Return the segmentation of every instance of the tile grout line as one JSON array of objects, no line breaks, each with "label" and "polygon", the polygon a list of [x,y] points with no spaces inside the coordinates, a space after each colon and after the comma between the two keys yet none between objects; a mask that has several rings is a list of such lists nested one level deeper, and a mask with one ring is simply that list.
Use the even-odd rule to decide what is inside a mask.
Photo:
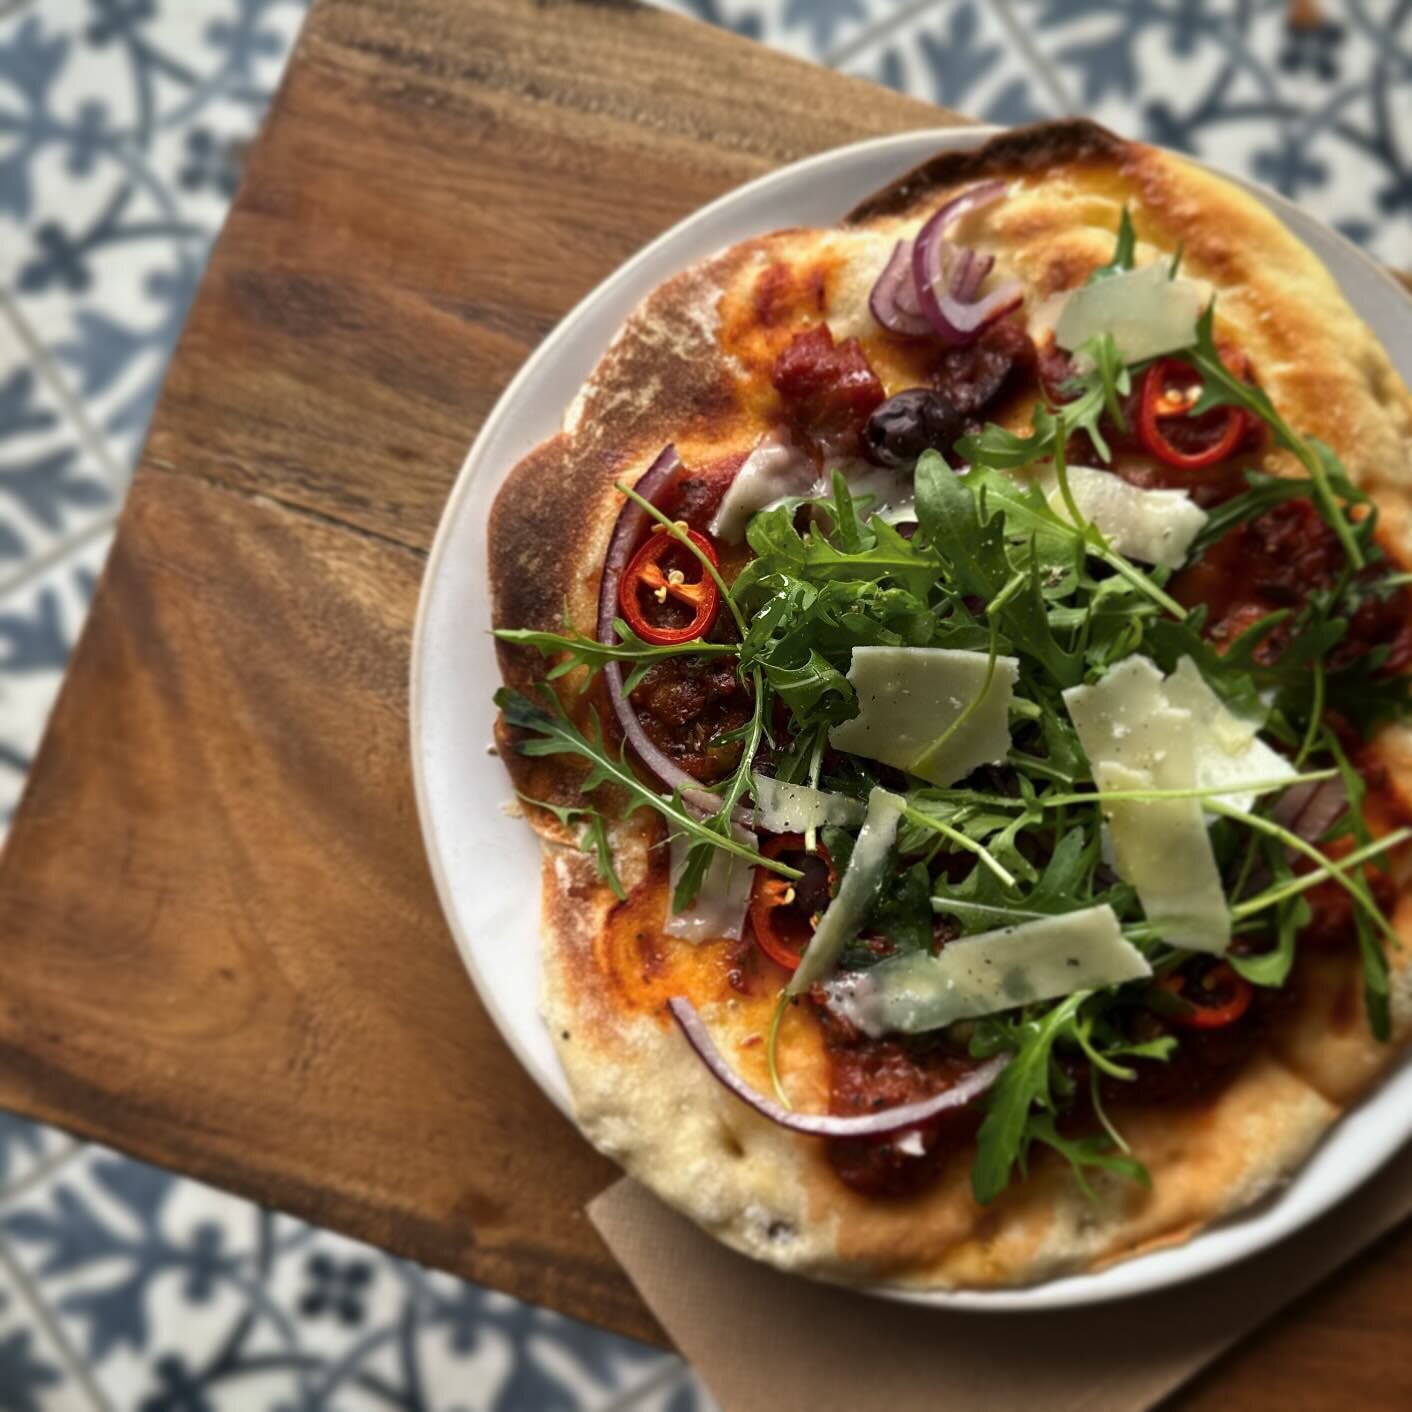
[{"label": "tile grout line", "polygon": [[57,1318],[42,1296],[40,1291],[11,1250],[8,1241],[0,1234],[0,1274],[7,1275],[28,1307],[35,1322],[44,1330],[67,1371],[98,1412],[117,1412],[97,1382],[87,1362],[78,1356]]},{"label": "tile grout line", "polygon": [[84,1144],[63,1133],[64,1140],[69,1145],[64,1149],[40,1160],[29,1172],[0,1190],[0,1208],[7,1206],[30,1190],[36,1187],[73,1159],[83,1150]]},{"label": "tile grout line", "polygon": [[85,449],[95,460],[115,491],[121,493],[125,488],[129,477],[113,456],[106,443],[89,421],[83,406],[53,362],[49,354],[10,295],[0,290],[0,311],[54,397],[58,400]]},{"label": "tile grout line", "polygon": [[1058,71],[1035,41],[1029,29],[1014,12],[1011,0],[992,0],[992,11],[1003,28],[1008,32],[1012,45],[1031,72],[1032,76],[1046,89],[1062,115],[1071,116],[1078,113],[1078,106],[1069,93]]},{"label": "tile grout line", "polygon": [[92,523],[60,540],[7,577],[0,577],[0,598],[5,597],[32,582],[67,557],[81,549],[103,534],[112,530],[120,514],[120,508],[116,507],[105,513]]},{"label": "tile grout line", "polygon": [[685,1380],[691,1376],[691,1369],[682,1359],[674,1355],[668,1355],[668,1360],[648,1374],[636,1385],[615,1395],[612,1399],[596,1408],[593,1412],[631,1412],[645,1398],[674,1382]]},{"label": "tile grout line", "polygon": [[818,62],[830,68],[837,68],[855,58],[868,48],[909,23],[929,8],[938,7],[948,0],[910,0],[856,35],[818,58]]}]

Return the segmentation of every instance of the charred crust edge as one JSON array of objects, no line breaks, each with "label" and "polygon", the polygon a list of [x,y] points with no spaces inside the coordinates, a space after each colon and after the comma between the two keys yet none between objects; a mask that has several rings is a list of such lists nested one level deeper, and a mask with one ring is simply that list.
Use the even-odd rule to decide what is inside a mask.
[{"label": "charred crust edge", "polygon": [[905,213],[934,191],[985,178],[1043,171],[1056,165],[1088,160],[1113,160],[1131,154],[1134,146],[1089,119],[1066,119],[1018,128],[1001,134],[973,150],[941,152],[858,204],[840,223],[844,226],[862,224],[877,218]]}]

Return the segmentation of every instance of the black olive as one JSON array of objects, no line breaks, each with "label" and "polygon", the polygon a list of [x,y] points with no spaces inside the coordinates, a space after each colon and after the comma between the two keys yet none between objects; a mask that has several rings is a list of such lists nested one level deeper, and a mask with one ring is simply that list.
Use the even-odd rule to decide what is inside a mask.
[{"label": "black olive", "polygon": [[932,448],[946,453],[965,427],[965,417],[944,394],[921,387],[906,390],[889,399],[874,410],[863,431],[864,454],[875,464],[890,468],[910,468],[924,451]]},{"label": "black olive", "polygon": [[806,916],[822,912],[828,906],[830,899],[829,877],[827,864],[816,854],[803,853],[797,858],[790,858],[793,865],[802,869],[803,876],[795,883],[796,895],[796,905]]}]

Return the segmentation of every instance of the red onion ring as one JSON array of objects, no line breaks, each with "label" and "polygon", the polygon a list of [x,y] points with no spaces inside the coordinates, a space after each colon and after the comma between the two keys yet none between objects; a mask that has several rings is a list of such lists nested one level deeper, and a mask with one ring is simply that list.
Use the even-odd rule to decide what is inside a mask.
[{"label": "red onion ring", "polygon": [[[718,812],[721,801],[673,761],[651,740],[623,689],[624,679],[620,662],[608,662],[603,671],[614,713],[625,737],[642,763],[670,790],[680,790],[684,802],[705,817]],[[622,575],[650,518],[642,507],[630,499],[625,499],[609,540],[600,586],[596,640],[608,646],[618,641],[614,624],[618,611],[618,594]],[[683,464],[673,444],[668,444],[632,487],[645,500],[652,505]]]},{"label": "red onion ring", "polygon": [[912,275],[912,241],[899,240],[882,273],[874,284],[869,297],[870,312],[878,324],[889,331],[905,337],[923,337],[932,335],[932,325],[917,307],[915,286]]},{"label": "red onion ring", "polygon": [[[987,324],[1018,307],[1023,299],[1023,285],[1016,279],[1005,281],[981,299],[974,296],[989,266],[980,274],[974,273],[981,260],[962,261],[959,269],[955,268],[954,247],[945,239],[948,228],[965,213],[994,203],[1004,195],[1005,184],[998,180],[974,185],[941,207],[924,225],[912,245],[913,278],[920,308],[937,336],[954,346],[971,342]],[[970,297],[962,297],[962,289],[969,291]]]},{"label": "red onion ring", "polygon": [[1346,811],[1349,800],[1341,777],[1320,781],[1306,782],[1289,787],[1281,796],[1272,810],[1273,819],[1307,842],[1317,843],[1327,831]]},{"label": "red onion ring", "polygon": [[1009,1061],[1008,1055],[995,1056],[968,1074],[954,1086],[930,1098],[858,1116],[798,1113],[759,1092],[746,1083],[721,1056],[693,1004],[683,996],[668,1000],[668,1008],[689,1044],[711,1073],[725,1087],[762,1116],[791,1131],[822,1138],[880,1138],[920,1125],[942,1114],[964,1108],[988,1090]]},{"label": "red onion ring", "polygon": [[975,301],[979,288],[994,266],[995,260],[993,255],[982,255],[972,249],[967,249],[964,265],[958,272],[951,288],[955,297],[965,303],[970,303]]},{"label": "red onion ring", "polygon": [[[610,537],[603,568],[598,605],[597,641],[610,646],[617,641],[615,625],[621,576],[650,518],[634,500],[625,499]],[[644,764],[669,788],[695,791],[700,783],[669,759],[650,739],[625,694],[621,664],[615,661],[603,668],[614,713],[627,740]],[[667,486],[682,464],[673,444],[665,447],[633,487],[649,504]]]},{"label": "red onion ring", "polygon": [[[913,242],[900,239],[870,294],[869,307],[875,321],[893,333],[909,337],[928,337],[935,333],[932,324],[921,311],[912,266]],[[973,302],[981,284],[995,264],[994,255],[981,255],[968,248],[961,251],[952,282],[952,295],[963,303]]]},{"label": "red onion ring", "polygon": [[915,284],[910,275],[912,241],[905,241],[905,252],[908,265],[907,277],[899,284],[895,301],[898,308],[903,314],[924,319],[918,302]]}]

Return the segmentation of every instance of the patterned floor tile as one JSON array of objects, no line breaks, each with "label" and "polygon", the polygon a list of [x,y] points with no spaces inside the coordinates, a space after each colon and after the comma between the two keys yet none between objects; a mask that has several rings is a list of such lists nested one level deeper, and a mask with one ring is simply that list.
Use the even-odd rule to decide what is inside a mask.
[{"label": "patterned floor tile", "polygon": [[1068,91],[1070,110],[1088,114],[1119,131],[1184,150],[1274,186],[1393,265],[1412,266],[1412,7],[1365,0],[1250,0],[1237,6],[1208,0],[1134,4],[1127,0],[1007,0]]},{"label": "patterned floor tile", "polygon": [[1015,45],[1013,37],[990,0],[940,0],[861,48],[844,67],[850,72],[988,122],[1013,125],[1055,115],[1056,107],[1049,91]]},{"label": "patterned floor tile", "polygon": [[[0,0],[0,285],[16,302],[0,309],[0,817],[8,819],[107,546],[107,525],[243,160],[305,10],[305,0]],[[717,1412],[708,1392],[674,1359],[94,1148],[79,1149],[59,1134],[0,1113],[0,1412],[279,1412],[400,1408],[440,1412]],[[1276,184],[1392,261],[1412,266],[1412,5],[1272,0],[995,0],[659,0],[670,8],[995,122],[1021,122],[1064,110],[1090,112],[1117,128],[1194,151]],[[45,377],[25,336],[50,352],[56,377]],[[14,1272],[45,1301],[37,1314]]]},{"label": "patterned floor tile", "polygon": [[[111,520],[97,520],[52,557],[32,564],[34,572],[19,586],[0,596],[0,835],[10,819],[60,685],[69,656],[87,613],[89,603],[111,539]],[[0,447],[0,479],[3,475],[3,451]]]},{"label": "patterned floor tile", "polygon": [[683,1370],[674,1375],[660,1380],[629,1401],[603,1409],[603,1412],[720,1412],[719,1405],[699,1378],[689,1371]]},{"label": "patterned floor tile", "polygon": [[118,465],[133,464],[169,357],[238,177],[244,148],[255,133],[305,10],[305,0],[45,0],[21,6],[0,21],[0,289],[7,287],[113,447]]},{"label": "patterned floor tile", "polygon": [[74,536],[112,519],[118,505],[118,492],[100,452],[57,395],[53,380],[35,359],[0,292],[0,595]]},{"label": "patterned floor tile", "polygon": [[650,1349],[414,1265],[129,1159],[89,1147],[50,1179],[35,1184],[0,1214],[0,1240],[54,1313],[59,1329],[113,1407],[143,1412],[280,1412],[337,1406],[343,1412],[389,1407],[432,1412],[587,1412],[635,1406],[633,1389],[670,1381],[680,1363]]},{"label": "patterned floor tile", "polygon": [[20,1191],[40,1173],[47,1170],[77,1148],[75,1142],[57,1130],[0,1110],[0,1205]]},{"label": "patterned floor tile", "polygon": [[73,1366],[56,1345],[51,1334],[4,1263],[0,1259],[0,1407],[6,1412],[107,1412],[95,1403]]},{"label": "patterned floor tile", "polygon": [[727,29],[798,57],[832,64],[847,56],[863,37],[934,0],[651,0],[659,6]]}]

